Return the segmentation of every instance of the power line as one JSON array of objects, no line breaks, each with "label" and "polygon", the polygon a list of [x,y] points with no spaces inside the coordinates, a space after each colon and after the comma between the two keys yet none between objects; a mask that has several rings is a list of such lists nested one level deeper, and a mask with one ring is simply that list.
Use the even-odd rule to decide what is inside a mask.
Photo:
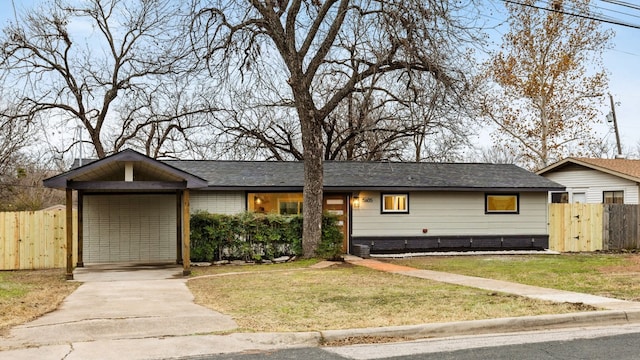
[{"label": "power line", "polygon": [[573,12],[568,12],[560,9],[543,7],[532,4],[528,4],[519,2],[514,0],[503,0],[507,3],[534,8],[539,10],[543,10],[558,13],[565,15],[573,16],[589,20],[592,20],[615,25],[637,29],[640,29],[640,25],[625,22],[612,18],[605,19],[605,18],[586,15],[581,14]]},{"label": "power line", "polygon": [[600,0],[603,2],[610,3],[612,4],[621,6],[626,7],[637,10],[640,10],[640,5],[633,4],[625,2],[626,1],[612,0]]},{"label": "power line", "polygon": [[[626,16],[631,17],[640,18],[640,13],[636,14],[632,14],[630,13],[612,9],[610,8],[606,8],[601,6],[595,5],[591,5],[595,8],[604,11],[615,13]],[[603,16],[605,16],[604,13]]]}]

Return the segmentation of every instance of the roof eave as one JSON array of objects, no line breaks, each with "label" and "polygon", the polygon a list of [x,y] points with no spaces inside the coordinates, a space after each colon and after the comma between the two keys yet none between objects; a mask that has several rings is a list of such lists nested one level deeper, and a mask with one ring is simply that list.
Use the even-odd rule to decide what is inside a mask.
[{"label": "roof eave", "polygon": [[576,158],[566,158],[556,163],[539,170],[536,174],[540,175],[557,170],[558,169],[569,163],[571,163],[589,168],[595,170],[599,171],[635,182],[640,182],[640,178],[630,175],[622,173],[612,169],[597,165],[586,162]]},{"label": "roof eave", "polygon": [[[422,191],[425,192],[450,191],[465,192],[537,192],[562,191],[566,189],[564,186],[550,187],[437,187],[395,186],[323,186],[324,191],[339,192],[365,191],[412,192]],[[303,186],[209,186],[198,190],[209,191],[235,191],[266,192],[271,191],[278,192],[287,192],[285,191],[298,192],[303,191]]]}]

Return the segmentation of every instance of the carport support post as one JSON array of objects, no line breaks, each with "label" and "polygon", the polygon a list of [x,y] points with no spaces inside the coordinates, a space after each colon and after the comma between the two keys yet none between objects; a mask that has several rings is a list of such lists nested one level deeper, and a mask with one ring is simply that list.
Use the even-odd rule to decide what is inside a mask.
[{"label": "carport support post", "polygon": [[77,249],[78,253],[77,260],[77,267],[84,267],[83,256],[83,191],[78,190],[77,195],[77,219],[78,217],[77,226]]},{"label": "carport support post", "polygon": [[176,220],[177,218],[176,225],[176,264],[182,264],[182,231],[182,190],[176,190]]},{"label": "carport support post", "polygon": [[185,189],[183,192],[182,201],[182,240],[183,272],[183,276],[187,276],[191,274],[190,265],[190,214],[189,193],[189,189]]},{"label": "carport support post", "polygon": [[72,198],[73,190],[67,187],[66,192],[66,280],[73,280],[73,207],[73,203]]}]

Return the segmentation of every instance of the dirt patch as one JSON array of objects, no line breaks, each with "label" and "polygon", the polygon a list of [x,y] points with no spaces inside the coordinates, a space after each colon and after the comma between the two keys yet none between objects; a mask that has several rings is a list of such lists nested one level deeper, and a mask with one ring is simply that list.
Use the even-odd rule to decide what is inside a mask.
[{"label": "dirt patch", "polygon": [[343,339],[331,341],[323,341],[320,346],[329,347],[335,347],[352,345],[367,344],[379,344],[384,343],[403,342],[412,340],[416,340],[408,337],[393,337],[371,336],[364,336],[360,337],[348,337]]},{"label": "dirt patch", "polygon": [[606,266],[602,267],[598,267],[597,270],[604,274],[619,275],[626,275],[624,276],[633,275],[640,275],[640,255],[631,255],[627,257],[627,263],[623,265]]},{"label": "dirt patch", "polygon": [[370,259],[366,259],[362,260],[357,260],[352,262],[353,264],[366,267],[377,270],[381,271],[392,272],[397,272],[416,271],[417,269],[410,267],[385,262],[381,262],[376,260]]}]

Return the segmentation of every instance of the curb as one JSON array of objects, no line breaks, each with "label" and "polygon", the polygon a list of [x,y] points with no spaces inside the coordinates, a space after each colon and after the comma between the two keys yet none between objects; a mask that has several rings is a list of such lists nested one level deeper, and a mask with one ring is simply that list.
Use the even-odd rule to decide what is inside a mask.
[{"label": "curb", "polygon": [[640,311],[605,310],[601,311],[562,314],[503,318],[480,320],[460,321],[456,322],[386,327],[320,331],[323,343],[344,340],[352,338],[383,337],[413,339],[418,339],[483,334],[554,329],[577,327],[600,326],[622,325],[640,322]]},{"label": "curb", "polygon": [[376,337],[393,338],[400,340],[411,340],[459,336],[516,332],[597,326],[625,325],[640,322],[640,311],[607,310],[554,315],[548,315],[504,318],[402,326],[304,332],[236,333],[225,335],[202,335],[123,339],[111,339],[34,347],[18,347],[7,349],[1,352],[2,356],[18,360],[25,359],[83,359],[95,356],[97,347],[103,359],[121,359],[124,352],[131,359],[185,359],[200,358],[215,353],[222,354],[291,348],[314,347],[324,346],[328,343],[343,340],[364,339]]}]

